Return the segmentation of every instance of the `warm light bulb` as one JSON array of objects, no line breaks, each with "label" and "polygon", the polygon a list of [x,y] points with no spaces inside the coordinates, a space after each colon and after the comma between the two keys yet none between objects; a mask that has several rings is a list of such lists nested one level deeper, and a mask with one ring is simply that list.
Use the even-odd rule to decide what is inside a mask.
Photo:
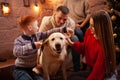
[{"label": "warm light bulb", "polygon": [[10,8],[9,3],[1,2],[2,8],[2,12],[4,16],[7,16],[10,12]]},{"label": "warm light bulb", "polygon": [[3,13],[7,14],[7,12],[8,14],[10,10],[8,6],[4,6],[3,4]]},{"label": "warm light bulb", "polygon": [[39,11],[39,7],[40,6],[36,5],[35,4],[34,9],[37,13]]}]

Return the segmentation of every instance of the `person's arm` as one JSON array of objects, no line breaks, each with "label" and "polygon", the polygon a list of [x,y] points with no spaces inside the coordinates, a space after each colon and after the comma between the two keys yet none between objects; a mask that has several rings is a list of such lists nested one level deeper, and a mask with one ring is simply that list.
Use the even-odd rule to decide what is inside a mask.
[{"label": "person's arm", "polygon": [[90,14],[90,7],[88,1],[89,0],[85,0],[85,11],[86,17],[82,23],[80,24],[80,28],[84,27],[89,21],[91,15]]},{"label": "person's arm", "polygon": [[39,39],[39,40],[44,39],[45,39],[51,34],[55,32],[67,33],[68,34],[73,35],[74,33],[75,32],[71,29],[66,27],[60,27],[58,28],[50,29],[50,30],[43,32],[38,32],[37,35]]},{"label": "person's arm", "polygon": [[78,52],[76,53],[83,54],[85,53],[85,47],[84,42],[74,42],[72,46],[72,48],[76,51]]},{"label": "person's arm", "polygon": [[103,54],[104,54],[101,49],[99,52],[98,50],[98,55],[96,56],[96,60],[93,68],[92,71],[88,77],[87,80],[103,80],[105,76],[105,70],[106,72],[105,64],[104,60],[105,61]]},{"label": "person's arm", "polygon": [[81,51],[85,51],[83,49],[84,46],[83,43],[79,42],[72,42],[69,37],[70,36],[66,36],[66,38],[68,45],[72,46],[76,52],[77,51],[80,55]]},{"label": "person's arm", "polygon": [[28,55],[30,55],[34,53],[31,51],[36,50],[37,50],[34,42],[26,44],[22,42],[24,42],[22,38],[17,38],[14,43],[14,45],[13,52],[14,56],[19,57],[17,56],[22,57]]},{"label": "person's arm", "polygon": [[67,6],[67,0],[64,0],[63,5],[66,6]]},{"label": "person's arm", "polygon": [[91,32],[91,31],[92,30],[88,29],[85,34],[84,39],[84,41],[82,42],[72,42],[69,38],[69,36],[66,37],[68,44],[72,46],[74,49],[76,51],[80,54],[84,54],[85,52],[85,43],[88,37]]}]

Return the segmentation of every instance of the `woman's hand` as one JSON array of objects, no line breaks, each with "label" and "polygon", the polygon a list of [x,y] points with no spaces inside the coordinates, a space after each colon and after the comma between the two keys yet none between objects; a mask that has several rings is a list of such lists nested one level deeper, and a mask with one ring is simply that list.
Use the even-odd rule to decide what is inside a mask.
[{"label": "woman's hand", "polygon": [[67,35],[71,36],[74,35],[74,31],[70,28],[67,28]]},{"label": "woman's hand", "polygon": [[66,40],[68,44],[68,45],[72,46],[74,42],[73,42],[70,40],[70,36],[68,34],[64,34],[66,38]]}]

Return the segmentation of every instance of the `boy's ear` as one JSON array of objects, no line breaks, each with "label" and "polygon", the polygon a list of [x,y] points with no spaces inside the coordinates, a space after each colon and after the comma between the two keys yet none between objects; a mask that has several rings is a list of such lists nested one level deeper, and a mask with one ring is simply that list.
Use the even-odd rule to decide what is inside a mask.
[{"label": "boy's ear", "polygon": [[27,26],[30,31],[32,30],[32,26],[30,25]]}]

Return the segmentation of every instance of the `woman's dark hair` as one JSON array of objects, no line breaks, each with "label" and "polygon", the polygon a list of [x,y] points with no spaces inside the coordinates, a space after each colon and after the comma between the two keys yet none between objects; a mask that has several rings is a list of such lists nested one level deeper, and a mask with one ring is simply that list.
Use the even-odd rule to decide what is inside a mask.
[{"label": "woman's dark hair", "polygon": [[102,10],[98,11],[92,14],[91,17],[92,17],[94,22],[94,26],[95,32],[101,44],[102,44],[105,55],[105,59],[106,63],[105,61],[107,69],[106,74],[108,75],[112,75],[115,71],[116,65],[115,67],[116,61],[115,50],[114,41],[113,32],[112,23],[109,15],[106,11]]}]

